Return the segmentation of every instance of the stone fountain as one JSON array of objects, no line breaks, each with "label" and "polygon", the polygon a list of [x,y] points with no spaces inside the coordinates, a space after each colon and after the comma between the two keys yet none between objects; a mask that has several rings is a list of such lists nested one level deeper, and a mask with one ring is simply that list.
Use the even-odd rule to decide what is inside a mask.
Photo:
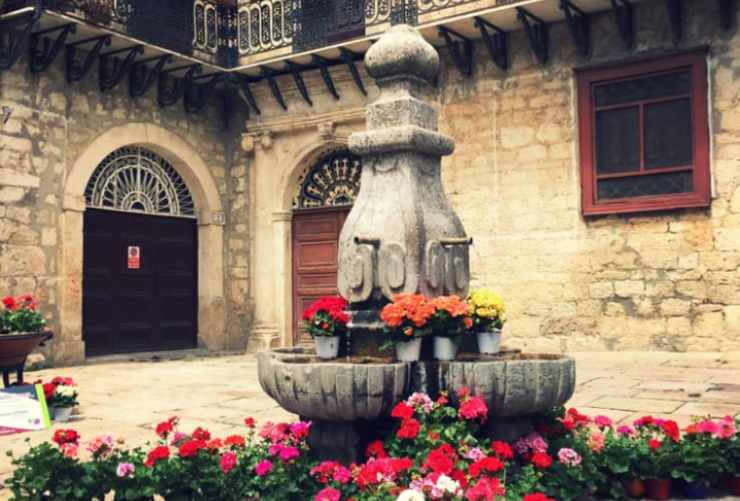
[{"label": "stone fountain", "polygon": [[531,430],[530,417],[566,402],[574,392],[575,364],[568,356],[525,354],[512,350],[493,357],[466,353],[451,362],[422,361],[417,363],[393,363],[380,350],[382,327],[378,312],[396,293],[419,293],[429,296],[456,294],[463,297],[469,292],[469,247],[472,243],[443,192],[440,171],[441,157],[453,153],[455,141],[437,131],[438,111],[428,102],[440,66],[437,51],[410,26],[399,25],[392,28],[366,53],[365,67],[380,89],[379,97],[367,109],[367,131],[351,135],[349,149],[364,159],[360,192],[340,234],[338,290],[349,301],[352,315],[347,342],[340,359],[324,363],[304,348],[282,349],[258,354],[259,378],[262,388],[284,408],[314,422],[309,442],[318,457],[360,461],[365,444],[387,426],[386,419],[393,405],[416,390],[431,394],[467,387],[488,401],[491,418],[487,431],[494,437],[512,439]]}]

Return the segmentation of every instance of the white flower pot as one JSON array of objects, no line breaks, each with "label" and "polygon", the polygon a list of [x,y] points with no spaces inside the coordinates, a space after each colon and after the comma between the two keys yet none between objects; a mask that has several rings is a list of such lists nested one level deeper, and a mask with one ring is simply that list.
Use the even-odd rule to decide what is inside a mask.
[{"label": "white flower pot", "polygon": [[415,338],[410,341],[397,343],[396,346],[396,357],[399,362],[414,362],[419,360],[422,342],[422,338]]},{"label": "white flower pot", "polygon": [[458,349],[457,345],[452,338],[436,336],[434,338],[434,357],[438,360],[447,361],[455,359]]},{"label": "white flower pot", "polygon": [[53,416],[54,421],[61,422],[69,422],[72,412],[72,407],[54,407],[54,412]]},{"label": "white flower pot", "polygon": [[332,359],[337,358],[339,349],[339,337],[337,336],[330,337],[324,336],[316,336],[314,339],[315,347],[318,357],[324,359]]},{"label": "white flower pot", "polygon": [[477,340],[479,352],[483,354],[494,354],[499,353],[501,344],[501,329],[494,328],[488,331],[478,332],[477,335]]}]

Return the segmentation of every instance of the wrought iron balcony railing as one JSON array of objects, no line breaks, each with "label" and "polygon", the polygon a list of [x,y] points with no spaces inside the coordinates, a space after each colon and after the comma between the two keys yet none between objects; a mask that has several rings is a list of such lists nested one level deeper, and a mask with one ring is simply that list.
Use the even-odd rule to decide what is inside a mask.
[{"label": "wrought iron balcony railing", "polygon": [[[287,55],[343,42],[352,39],[380,33],[386,24],[404,21],[415,25],[419,18],[452,8],[456,12],[465,4],[484,4],[488,5],[516,3],[521,0],[43,0],[44,9],[113,31],[180,54],[201,59],[228,68],[249,63],[254,55],[259,62],[270,58],[270,54]],[[0,0],[0,13],[36,4],[35,0]]]}]

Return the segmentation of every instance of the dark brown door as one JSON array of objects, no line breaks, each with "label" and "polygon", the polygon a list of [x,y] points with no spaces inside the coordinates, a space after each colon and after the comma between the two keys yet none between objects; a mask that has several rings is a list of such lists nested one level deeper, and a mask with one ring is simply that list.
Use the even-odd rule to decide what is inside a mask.
[{"label": "dark brown door", "polygon": [[339,234],[349,211],[350,207],[311,210],[307,209],[294,212],[292,229],[293,241],[293,306],[294,342],[298,343],[307,340],[307,336],[303,331],[301,324],[301,317],[304,310],[310,303],[321,296],[337,294],[337,259]]},{"label": "dark brown door", "polygon": [[194,219],[166,217],[87,209],[84,220],[83,289],[83,337],[88,355],[191,348],[197,346],[197,224]]}]

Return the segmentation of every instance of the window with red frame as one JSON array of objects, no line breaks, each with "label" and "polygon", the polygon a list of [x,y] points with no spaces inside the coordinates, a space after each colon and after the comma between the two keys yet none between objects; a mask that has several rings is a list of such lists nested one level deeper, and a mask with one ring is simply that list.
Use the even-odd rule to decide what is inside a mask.
[{"label": "window with red frame", "polygon": [[710,200],[709,148],[706,52],[698,51],[671,57],[617,66],[577,71],[583,213],[587,215],[619,213],[708,206]]}]

